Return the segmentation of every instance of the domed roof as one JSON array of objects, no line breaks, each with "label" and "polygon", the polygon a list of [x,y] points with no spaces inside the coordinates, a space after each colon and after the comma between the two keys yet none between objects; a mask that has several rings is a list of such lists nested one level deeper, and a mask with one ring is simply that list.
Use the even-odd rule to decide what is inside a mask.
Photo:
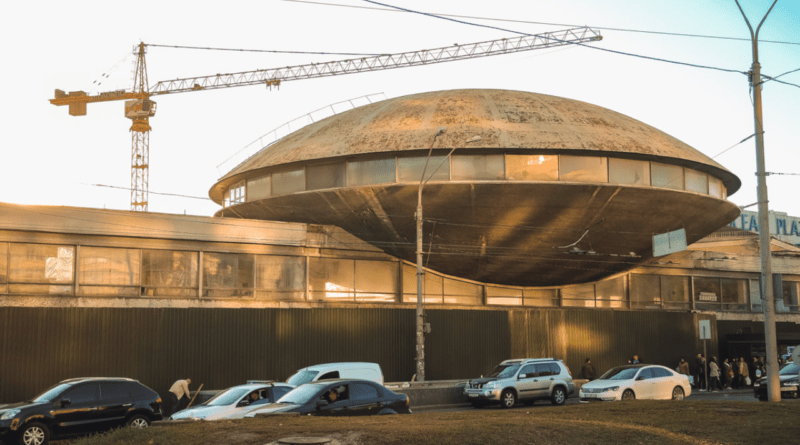
[{"label": "domed roof", "polygon": [[[226,186],[253,171],[290,163],[364,154],[429,149],[440,127],[446,127],[445,133],[436,138],[435,148],[463,147],[460,152],[485,149],[550,150],[562,153],[571,151],[605,153],[679,164],[710,173],[724,181],[729,195],[740,188],[740,180],[723,167],[690,146],[663,132],[620,113],[580,101],[535,93],[503,90],[468,89],[421,93],[387,100],[354,109],[325,119],[298,130],[248,159],[226,175],[211,190],[212,195],[221,194],[220,188]],[[465,141],[480,135],[480,142],[465,145]]]}]

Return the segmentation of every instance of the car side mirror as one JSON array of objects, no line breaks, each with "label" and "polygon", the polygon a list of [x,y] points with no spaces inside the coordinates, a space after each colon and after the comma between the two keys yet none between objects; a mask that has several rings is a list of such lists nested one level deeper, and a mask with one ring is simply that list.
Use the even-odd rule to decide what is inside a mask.
[{"label": "car side mirror", "polygon": [[323,399],[320,399],[316,401],[316,406],[319,407],[327,406],[329,403],[328,401]]},{"label": "car side mirror", "polygon": [[645,380],[645,377],[644,376],[640,376],[636,378],[636,382],[637,381]]},{"label": "car side mirror", "polygon": [[69,399],[63,399],[60,401],[60,405],[62,408],[66,406],[71,404],[71,400]]},{"label": "car side mirror", "polygon": [[520,374],[518,377],[518,379],[523,379],[527,378],[527,374]]}]

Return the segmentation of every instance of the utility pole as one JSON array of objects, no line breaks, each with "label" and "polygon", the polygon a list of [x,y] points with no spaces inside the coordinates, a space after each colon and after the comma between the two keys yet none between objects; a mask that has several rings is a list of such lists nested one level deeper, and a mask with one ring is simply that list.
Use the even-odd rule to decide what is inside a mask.
[{"label": "utility pole", "polygon": [[764,316],[767,369],[768,399],[771,403],[781,401],[778,367],[777,340],[775,318],[775,311],[771,265],[771,238],[769,230],[768,196],[767,191],[764,146],[761,95],[762,84],[758,54],[758,35],[761,27],[778,0],[774,1],[754,32],[752,27],[740,5],[739,0],[735,0],[750,31],[752,43],[753,62],[749,82],[753,89],[758,188],[759,236],[761,267],[761,285],[762,307]]}]

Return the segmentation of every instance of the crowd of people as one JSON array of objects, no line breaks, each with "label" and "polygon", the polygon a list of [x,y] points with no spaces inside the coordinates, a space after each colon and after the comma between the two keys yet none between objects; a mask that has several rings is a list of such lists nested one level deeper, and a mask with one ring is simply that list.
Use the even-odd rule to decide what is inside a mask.
[{"label": "crowd of people", "polygon": [[[694,361],[694,369],[690,370],[689,363],[682,357],[675,370],[682,374],[694,376],[694,387],[700,391],[711,391],[737,389],[743,389],[752,386],[754,382],[766,374],[766,357],[752,357],[749,361],[742,357],[730,359],[725,357],[720,364],[718,358],[712,356],[708,362],[702,353],[698,353]],[[785,363],[784,359],[779,359],[779,367]]]}]

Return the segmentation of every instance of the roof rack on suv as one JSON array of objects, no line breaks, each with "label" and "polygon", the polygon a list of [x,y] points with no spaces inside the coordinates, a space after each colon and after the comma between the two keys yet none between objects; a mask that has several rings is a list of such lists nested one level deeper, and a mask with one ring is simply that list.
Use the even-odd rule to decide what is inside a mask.
[{"label": "roof rack on suv", "polygon": [[246,384],[273,384],[276,382],[273,380],[248,380],[247,379]]}]

